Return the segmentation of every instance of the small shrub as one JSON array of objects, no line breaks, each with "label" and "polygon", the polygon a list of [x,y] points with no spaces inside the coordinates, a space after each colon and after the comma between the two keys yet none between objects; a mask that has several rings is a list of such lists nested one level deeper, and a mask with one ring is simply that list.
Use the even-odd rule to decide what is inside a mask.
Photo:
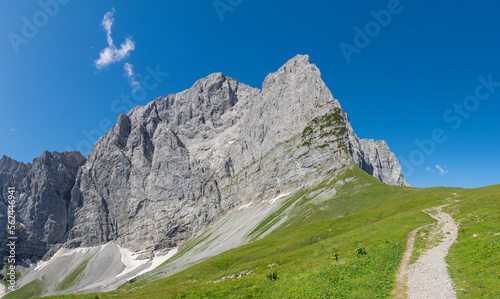
[{"label": "small shrub", "polygon": [[333,259],[335,259],[335,261],[338,261],[339,257],[338,251],[337,253],[336,251],[333,255]]},{"label": "small shrub", "polygon": [[337,261],[339,259],[339,255],[340,254],[336,253],[334,255],[335,260]]},{"label": "small shrub", "polygon": [[274,281],[278,279],[278,272],[276,271],[271,272],[273,273],[269,273],[266,275],[268,280]]},{"label": "small shrub", "polygon": [[366,255],[367,253],[366,249],[365,248],[361,243],[356,250],[356,253],[359,255]]}]

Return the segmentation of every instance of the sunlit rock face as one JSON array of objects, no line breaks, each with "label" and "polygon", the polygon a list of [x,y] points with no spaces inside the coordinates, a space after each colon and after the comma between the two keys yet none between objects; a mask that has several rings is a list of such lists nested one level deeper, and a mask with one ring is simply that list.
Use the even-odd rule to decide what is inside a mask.
[{"label": "sunlit rock face", "polygon": [[[78,153],[45,153],[28,165],[5,157],[0,160],[0,186],[12,184],[18,187],[20,231],[26,240],[20,253],[22,259],[39,259],[44,256],[48,257],[62,246],[70,248],[97,246],[111,242],[133,251],[151,252],[159,249],[176,247],[226,211],[243,203],[256,202],[275,197],[284,190],[296,190],[319,182],[329,173],[353,162],[386,184],[408,186],[398,161],[384,141],[360,140],[353,131],[346,115],[321,78],[320,70],[312,63],[307,55],[298,55],[266,77],[260,90],[241,83],[220,73],[215,73],[197,81],[189,90],[156,99],[145,106],[139,106],[120,116],[111,130],[98,140],[86,160]],[[6,201],[1,197],[0,208],[2,226],[6,223]],[[2,241],[6,230],[2,230]]]}]

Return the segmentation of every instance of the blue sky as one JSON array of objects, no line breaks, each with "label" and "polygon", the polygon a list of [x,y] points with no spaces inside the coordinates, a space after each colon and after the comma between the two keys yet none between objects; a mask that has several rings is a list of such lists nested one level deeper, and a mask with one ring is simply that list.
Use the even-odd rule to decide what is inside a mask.
[{"label": "blue sky", "polygon": [[[395,1],[307,1],[239,0],[103,1],[49,0],[33,1],[1,0],[0,5],[0,153],[27,163],[44,151],[80,150],[87,155],[93,142],[110,128],[121,111],[188,88],[198,79],[219,71],[244,83],[260,88],[264,77],[297,54],[308,54],[321,71],[323,79],[349,116],[352,126],[360,138],[384,139],[402,162],[408,181],[416,187],[443,186],[476,187],[500,183],[500,117],[500,54],[500,1]],[[111,32],[114,47],[110,46],[102,20],[108,12],[113,12]],[[144,97],[130,97],[132,91],[147,77],[150,87]],[[95,64],[104,48],[110,48],[108,57]],[[126,64],[132,68],[128,78],[125,69]],[[160,72],[159,81],[150,72]],[[132,99],[127,105],[122,99],[128,97]]]}]

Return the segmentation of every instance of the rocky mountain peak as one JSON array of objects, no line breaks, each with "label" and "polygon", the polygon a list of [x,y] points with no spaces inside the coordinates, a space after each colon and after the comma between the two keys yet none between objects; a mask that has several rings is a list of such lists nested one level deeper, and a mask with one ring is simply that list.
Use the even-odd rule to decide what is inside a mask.
[{"label": "rocky mountain peak", "polygon": [[248,86],[220,73],[215,73],[199,80],[188,90],[158,98],[144,106],[139,106],[120,116],[112,129],[97,141],[87,160],[77,153],[44,153],[30,165],[11,163],[4,157],[0,162],[10,167],[0,169],[0,180],[3,186],[9,179],[19,187],[21,212],[20,219],[26,227],[26,239],[31,245],[22,258],[39,258],[60,242],[69,248],[99,245],[112,241],[123,247],[136,251],[149,251],[178,246],[202,230],[217,217],[243,203],[261,202],[286,192],[293,192],[322,180],[327,174],[355,162],[363,169],[387,184],[408,186],[398,161],[385,142],[359,139],[353,131],[347,116],[322,80],[320,71],[310,60],[309,55],[297,55],[264,79],[262,90]]},{"label": "rocky mountain peak", "polygon": [[206,90],[212,90],[212,91],[220,88],[221,84],[225,81],[226,81],[226,76],[225,76],[220,72],[216,72],[196,81],[192,87],[193,88],[197,89],[198,91],[202,93]]},{"label": "rocky mountain peak", "polygon": [[293,77],[295,83],[299,82],[303,83],[312,77],[321,78],[321,73],[315,64],[311,64],[310,59],[308,55],[298,55],[293,58],[289,60],[281,67],[275,72],[269,74],[265,79],[263,83],[263,90],[267,88],[271,88],[272,85],[276,83],[278,84],[280,83],[285,85],[290,84]]},{"label": "rocky mountain peak", "polygon": [[292,73],[296,73],[305,70],[318,73],[319,75],[319,70],[315,65],[311,63],[309,55],[301,55],[299,54],[294,57],[286,62],[283,66],[279,68],[277,72]]}]

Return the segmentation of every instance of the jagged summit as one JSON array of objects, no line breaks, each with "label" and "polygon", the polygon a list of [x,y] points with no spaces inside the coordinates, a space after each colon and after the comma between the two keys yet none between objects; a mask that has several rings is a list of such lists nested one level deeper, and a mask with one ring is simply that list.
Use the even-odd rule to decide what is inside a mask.
[{"label": "jagged summit", "polygon": [[196,81],[193,85],[193,87],[198,86],[209,86],[214,84],[212,83],[221,82],[225,80],[226,80],[226,76],[221,72],[216,72],[207,76]]},{"label": "jagged summit", "polygon": [[47,253],[51,254],[61,246],[72,248],[94,246],[112,242],[134,251],[151,252],[158,249],[177,247],[226,212],[242,204],[267,200],[281,193],[293,192],[321,181],[328,174],[354,162],[367,172],[387,184],[408,186],[397,160],[384,141],[360,140],[353,131],[347,116],[322,80],[320,71],[310,60],[309,55],[297,55],[265,78],[261,90],[248,86],[220,73],[215,73],[197,81],[190,89],[158,98],[144,106],[139,106],[120,116],[111,130],[98,140],[86,160],[77,153],[45,153],[30,166],[1,158],[0,165],[11,165],[0,169],[0,185],[13,184],[19,187],[20,222],[26,226],[26,237],[31,247],[20,251],[22,259],[39,259]]},{"label": "jagged summit", "polygon": [[296,70],[306,67],[311,67],[311,69],[317,70],[319,71],[315,65],[311,63],[311,61],[309,55],[305,54],[306,55],[298,54],[296,56],[288,60],[283,66],[278,69],[278,72],[283,71],[287,72],[285,71],[293,72]]},{"label": "jagged summit", "polygon": [[279,68],[277,72],[290,73],[304,72],[305,71],[315,73],[318,75],[321,75],[320,71],[317,67],[316,65],[311,63],[309,55],[301,55],[299,54],[294,57],[286,62],[283,66]]}]

